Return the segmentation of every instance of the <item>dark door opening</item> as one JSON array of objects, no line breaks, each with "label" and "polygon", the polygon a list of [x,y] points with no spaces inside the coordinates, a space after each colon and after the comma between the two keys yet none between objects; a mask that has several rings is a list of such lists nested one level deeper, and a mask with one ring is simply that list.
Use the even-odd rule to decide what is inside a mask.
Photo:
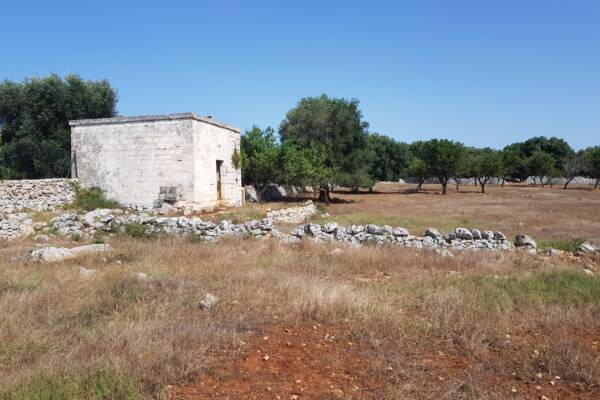
[{"label": "dark door opening", "polygon": [[217,160],[216,163],[216,174],[217,182],[216,180],[217,194],[217,200],[222,200],[221,179],[221,169],[223,162],[222,160]]}]

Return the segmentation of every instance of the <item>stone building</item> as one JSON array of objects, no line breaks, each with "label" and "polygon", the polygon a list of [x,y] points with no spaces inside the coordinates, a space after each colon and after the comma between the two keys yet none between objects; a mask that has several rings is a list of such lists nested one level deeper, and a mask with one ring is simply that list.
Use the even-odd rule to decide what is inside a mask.
[{"label": "stone building", "polygon": [[97,186],[104,190],[107,197],[114,199],[125,205],[131,204],[147,207],[161,206],[163,202],[194,210],[209,209],[218,206],[239,206],[242,202],[241,171],[234,166],[234,153],[239,154],[240,130],[219,122],[210,117],[199,116],[194,113],[146,116],[106,118],[70,121],[72,153],[72,178],[78,178],[84,187]]}]

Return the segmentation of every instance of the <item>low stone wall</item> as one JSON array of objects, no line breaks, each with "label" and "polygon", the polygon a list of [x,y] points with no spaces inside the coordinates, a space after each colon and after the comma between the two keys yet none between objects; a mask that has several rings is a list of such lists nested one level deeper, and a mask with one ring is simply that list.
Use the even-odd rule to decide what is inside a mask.
[{"label": "low stone wall", "polygon": [[[310,237],[318,241],[331,242],[335,241],[352,245],[372,244],[377,245],[390,245],[415,248],[431,248],[443,255],[452,256],[448,249],[463,250],[493,250],[508,251],[514,248],[503,233],[474,229],[458,228],[444,236],[434,228],[428,228],[422,236],[411,235],[407,229],[402,227],[380,226],[373,224],[363,225],[341,226],[333,221],[322,226],[318,224],[308,224],[299,227],[291,234],[296,237]],[[528,248],[535,250],[535,243]]]},{"label": "low stone wall", "polygon": [[302,222],[306,219],[317,213],[317,209],[311,200],[307,200],[302,206],[298,206],[277,210],[269,210],[266,214],[267,217],[272,219],[277,222],[291,223],[298,224]]},{"label": "low stone wall", "polygon": [[58,209],[71,202],[75,195],[73,187],[73,183],[78,181],[71,179],[41,179],[39,180],[6,180],[0,181],[0,213],[4,213],[8,214],[23,210],[41,211]]}]

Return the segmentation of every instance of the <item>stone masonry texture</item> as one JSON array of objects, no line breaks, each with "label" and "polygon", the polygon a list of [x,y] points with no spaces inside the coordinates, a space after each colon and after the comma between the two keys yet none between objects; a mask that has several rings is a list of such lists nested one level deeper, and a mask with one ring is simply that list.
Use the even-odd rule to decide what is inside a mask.
[{"label": "stone masonry texture", "polygon": [[[85,120],[71,121],[72,161],[72,174],[85,187],[97,186],[104,190],[107,197],[114,199],[125,205],[132,204],[148,207],[155,206],[162,188],[176,188],[176,205],[194,210],[207,209],[217,206],[236,206],[242,204],[241,172],[233,166],[232,156],[236,148],[239,152],[240,130],[218,122],[210,117],[202,117],[192,113]],[[219,200],[217,187],[218,163],[220,167],[221,197]]]}]

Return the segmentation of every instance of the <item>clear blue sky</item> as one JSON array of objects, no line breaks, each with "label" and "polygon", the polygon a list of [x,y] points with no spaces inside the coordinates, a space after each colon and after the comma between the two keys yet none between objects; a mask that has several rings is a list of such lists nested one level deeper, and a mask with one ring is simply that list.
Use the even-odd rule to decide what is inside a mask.
[{"label": "clear blue sky", "polygon": [[536,135],[564,137],[576,148],[600,144],[600,1],[565,0],[475,1],[187,1],[20,1],[4,1],[1,8],[0,39],[0,79],[18,80],[35,75],[77,73],[87,79],[107,78],[119,93],[118,113],[128,115],[194,111],[246,129],[254,124],[277,127],[287,111],[302,97],[324,94],[358,99],[371,130],[405,141],[441,137],[459,140],[469,145],[498,147]]}]

